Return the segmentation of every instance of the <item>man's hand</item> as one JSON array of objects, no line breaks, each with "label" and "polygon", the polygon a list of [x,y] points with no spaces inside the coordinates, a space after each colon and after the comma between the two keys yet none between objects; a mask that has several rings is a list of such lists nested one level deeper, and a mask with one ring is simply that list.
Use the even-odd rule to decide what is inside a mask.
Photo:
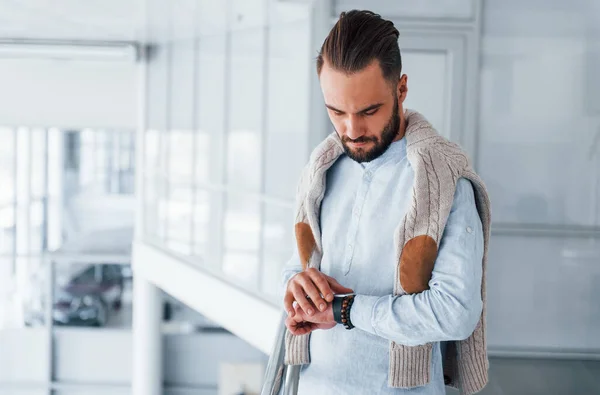
[{"label": "man's hand", "polygon": [[284,299],[284,307],[289,317],[294,317],[296,312],[293,306],[295,300],[303,312],[310,317],[317,312],[324,312],[327,308],[329,302],[333,301],[333,295],[340,293],[350,293],[354,291],[341,285],[333,278],[324,274],[314,268],[310,268],[293,276],[288,283]]},{"label": "man's hand", "polygon": [[336,324],[333,316],[332,305],[328,304],[327,308],[322,312],[318,312],[311,316],[307,316],[298,305],[294,306],[295,312],[294,317],[288,316],[286,319],[285,324],[289,331],[294,335],[305,335],[317,329],[323,329],[325,330],[333,328]]}]

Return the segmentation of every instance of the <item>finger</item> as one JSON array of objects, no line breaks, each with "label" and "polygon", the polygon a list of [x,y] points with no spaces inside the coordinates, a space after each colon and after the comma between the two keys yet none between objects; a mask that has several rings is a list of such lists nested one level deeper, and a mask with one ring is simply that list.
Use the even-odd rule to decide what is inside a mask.
[{"label": "finger", "polygon": [[[331,288],[329,283],[327,280],[327,276],[320,272],[315,269],[307,272],[311,279],[318,289],[320,293],[319,297],[319,304],[322,303],[329,302],[333,301],[333,296],[334,292]],[[320,296],[323,295],[324,301]],[[325,309],[321,309],[322,312]]]},{"label": "finger", "polygon": [[295,330],[296,334],[299,335],[304,335],[309,333],[313,331],[315,325],[311,323],[307,322],[301,322],[296,325]]},{"label": "finger", "polygon": [[310,299],[314,305],[319,311],[323,311],[326,309],[327,303],[321,296],[319,290],[315,285],[314,280],[315,282],[315,277],[321,277],[309,274],[309,276],[303,278],[300,282],[303,287],[306,294]]},{"label": "finger", "polygon": [[331,286],[331,287],[336,294],[339,293],[351,293],[354,291],[350,288],[348,288],[343,286],[332,277],[328,277],[328,281]]},{"label": "finger", "polygon": [[293,318],[288,318],[290,317],[286,318],[285,323],[286,326],[290,332],[294,333],[298,324]]},{"label": "finger", "polygon": [[305,315],[300,306],[296,303],[294,305],[294,315],[291,317],[290,318],[296,322],[300,322],[305,321]]},{"label": "finger", "polygon": [[293,317],[295,313],[293,306],[294,298],[294,296],[292,292],[288,290],[285,295],[284,300],[284,308],[287,313],[289,317]]},{"label": "finger", "polygon": [[298,331],[302,328],[295,322],[290,322],[288,325],[286,322],[286,326],[292,335],[298,335],[303,334]]},{"label": "finger", "polygon": [[290,332],[294,335],[301,335],[305,334],[310,333],[311,329],[311,324],[302,321],[298,323],[295,319],[287,318],[285,322],[286,326]]},{"label": "finger", "polygon": [[306,294],[302,286],[296,281],[291,287],[294,298],[297,303],[308,316],[312,316],[314,313],[314,308],[311,302],[306,298]]},{"label": "finger", "polygon": [[305,335],[309,333],[313,330],[310,325],[302,325],[304,326],[297,327],[296,332],[297,335]]},{"label": "finger", "polygon": [[301,327],[291,326],[293,327],[288,328],[291,334],[294,335],[299,335],[304,334],[301,331],[302,328]]}]

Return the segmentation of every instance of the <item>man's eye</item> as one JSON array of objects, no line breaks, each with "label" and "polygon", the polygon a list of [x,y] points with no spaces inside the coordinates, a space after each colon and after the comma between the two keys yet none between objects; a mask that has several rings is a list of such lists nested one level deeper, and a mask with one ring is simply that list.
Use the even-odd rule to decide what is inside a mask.
[{"label": "man's eye", "polygon": [[340,116],[344,113],[337,111],[333,111],[334,115],[339,116]]},{"label": "man's eye", "polygon": [[377,111],[377,108],[376,110],[372,110],[368,112],[365,112],[364,115],[369,116],[370,116],[374,115]]}]

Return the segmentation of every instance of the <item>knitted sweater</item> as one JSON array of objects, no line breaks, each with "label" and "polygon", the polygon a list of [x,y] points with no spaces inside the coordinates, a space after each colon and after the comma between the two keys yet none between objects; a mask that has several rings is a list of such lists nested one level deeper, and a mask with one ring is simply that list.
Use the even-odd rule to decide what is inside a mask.
[{"label": "knitted sweater", "polygon": [[[466,155],[459,146],[448,141],[437,133],[424,117],[414,111],[406,110],[407,157],[414,171],[413,201],[404,218],[398,226],[393,236],[397,246],[396,258],[399,264],[394,285],[394,295],[419,293],[427,289],[446,222],[451,209],[458,179],[465,178],[471,181],[475,192],[476,204],[483,227],[484,241],[482,292],[483,311],[475,330],[467,339],[447,343],[446,358],[443,362],[447,384],[460,389],[466,394],[472,394],[481,390],[488,382],[488,365],[485,330],[486,297],[485,278],[490,229],[490,204],[486,188],[479,176],[473,170]],[[299,255],[304,268],[311,267],[320,268],[322,251],[319,218],[320,206],[324,196],[326,171],[345,152],[337,133],[332,133],[313,152],[299,182],[296,200],[296,224],[295,229]],[[390,341],[389,387],[410,388],[424,385],[430,382],[432,343],[416,346],[404,346]],[[309,351],[309,335],[295,336],[286,332],[286,365],[310,364]]]}]

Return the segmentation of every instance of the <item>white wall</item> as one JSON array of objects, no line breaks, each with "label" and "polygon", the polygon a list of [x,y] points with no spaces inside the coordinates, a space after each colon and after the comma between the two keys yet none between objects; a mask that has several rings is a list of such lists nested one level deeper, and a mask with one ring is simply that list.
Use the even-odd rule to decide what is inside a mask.
[{"label": "white wall", "polygon": [[[54,328],[55,355],[53,362],[54,380],[61,394],[128,394],[132,371],[132,334],[129,330],[84,328]],[[165,351],[163,364],[165,386],[173,389],[170,393],[191,393],[175,390],[182,387],[194,389],[194,393],[214,394],[218,385],[220,367],[222,363],[260,363],[266,366],[267,358],[265,354],[242,340],[228,333],[193,333],[189,334],[169,334],[164,336]],[[49,361],[47,335],[45,328],[4,330],[0,334],[0,394],[30,394],[24,388],[43,388],[46,383]],[[31,394],[44,393],[41,389],[37,391],[32,389]],[[90,386],[99,385],[92,393]]]},{"label": "white wall", "polygon": [[47,380],[48,366],[50,359],[49,344],[47,341],[47,332],[44,328],[18,329],[4,329],[0,330],[0,394],[2,394],[2,385],[6,383],[26,381],[32,383],[42,383]]},{"label": "white wall", "polygon": [[124,62],[22,59],[0,59],[0,125],[75,128],[89,127],[94,128],[119,128],[135,130],[136,122],[136,80],[137,66],[133,63]]},{"label": "white wall", "polygon": [[408,1],[372,0],[334,0],[335,5],[334,10],[335,17],[339,16],[340,12],[347,11],[354,9],[367,9],[379,13],[388,18],[392,17],[417,18],[428,18],[463,19],[474,18],[474,2],[479,0],[430,0]]}]

